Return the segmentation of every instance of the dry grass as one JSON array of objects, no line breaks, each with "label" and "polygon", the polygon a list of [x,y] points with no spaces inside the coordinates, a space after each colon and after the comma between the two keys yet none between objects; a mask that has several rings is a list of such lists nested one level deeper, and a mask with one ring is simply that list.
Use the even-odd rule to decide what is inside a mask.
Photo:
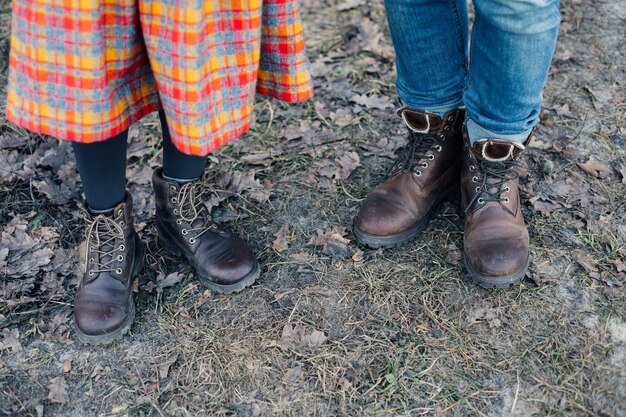
[{"label": "dry grass", "polygon": [[[462,246],[462,227],[456,203],[445,203],[420,239],[396,249],[379,252],[364,250],[363,260],[333,259],[308,243],[318,229],[349,226],[360,202],[391,160],[363,154],[359,143],[379,140],[402,129],[391,112],[361,111],[351,126],[337,127],[319,114],[313,102],[290,106],[272,101],[258,103],[255,129],[242,141],[226,147],[217,154],[220,171],[249,169],[237,156],[248,149],[279,149],[286,143],[276,138],[285,127],[317,122],[347,136],[347,140],[361,155],[362,166],[332,194],[308,186],[305,173],[330,150],[321,146],[315,159],[303,152],[285,151],[270,167],[258,168],[258,177],[272,181],[273,197],[263,205],[241,197],[238,208],[248,216],[233,226],[254,246],[263,269],[262,279],[249,290],[229,297],[206,291],[191,274],[175,287],[137,295],[138,315],[130,336],[109,347],[89,347],[46,336],[46,323],[56,312],[69,311],[75,283],[63,282],[68,294],[63,300],[34,300],[14,308],[0,307],[0,326],[19,330],[23,351],[0,350],[0,414],[36,415],[43,408],[45,415],[214,416],[618,416],[626,414],[626,298],[584,272],[571,255],[576,250],[590,256],[605,271],[624,253],[626,215],[619,166],[624,163],[623,135],[624,103],[611,107],[612,112],[601,112],[582,86],[591,85],[594,91],[610,90],[623,74],[624,55],[607,51],[614,41],[597,23],[608,19],[609,6],[589,12],[579,3],[565,6],[564,13],[569,32],[564,33],[557,54],[567,49],[582,53],[580,43],[599,46],[584,56],[588,64],[556,65],[546,91],[546,108],[553,109],[567,102],[580,118],[553,117],[550,130],[538,130],[538,138],[570,150],[566,152],[530,150],[527,159],[530,168],[524,198],[548,192],[553,183],[570,178],[605,198],[582,207],[576,202],[545,217],[529,203],[523,208],[532,238],[533,265],[531,271],[542,284],[528,280],[507,291],[485,291],[470,281],[453,254]],[[369,72],[368,54],[351,51],[323,77],[318,78],[318,100],[332,110],[351,106],[345,94],[371,92],[393,96],[393,63],[377,57],[378,73]],[[321,9],[311,0],[304,2],[312,61],[347,48],[365,17],[385,27],[382,6],[377,3],[339,14],[334,5]],[[0,186],[0,220],[5,223],[13,213],[41,212],[40,223],[60,229],[65,248],[74,249],[80,240],[80,222],[31,191],[27,178]],[[149,221],[142,235],[148,246],[148,271],[191,271],[155,244],[153,226]],[[591,154],[615,167],[611,177],[602,181],[583,173],[574,163]],[[318,346],[286,341],[282,330],[289,324],[301,324],[305,332],[322,331],[328,339]],[[68,382],[70,402],[58,405],[47,400],[49,380],[61,375]],[[274,234],[287,222],[292,240],[286,252],[273,251]],[[555,164],[551,174],[542,174],[541,163],[548,158]],[[23,151],[33,153],[41,139],[35,137]],[[139,134],[154,131],[154,125],[143,124]],[[70,358],[71,371],[63,373],[63,363]],[[353,241],[347,248],[358,251]]]}]

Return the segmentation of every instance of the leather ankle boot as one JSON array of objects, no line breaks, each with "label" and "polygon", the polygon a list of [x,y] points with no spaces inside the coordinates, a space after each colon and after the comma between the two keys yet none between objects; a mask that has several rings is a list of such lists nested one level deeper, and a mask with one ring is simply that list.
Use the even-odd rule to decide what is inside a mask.
[{"label": "leather ankle boot", "polygon": [[471,278],[485,288],[505,288],[520,281],[525,275],[529,264],[529,237],[522,214],[519,196],[519,177],[517,160],[525,149],[525,145],[499,140],[480,140],[470,147],[469,139],[465,137],[465,152],[461,178],[462,203],[465,213],[464,246],[464,262]]},{"label": "leather ankle boot", "polygon": [[83,211],[86,223],[86,241],[87,239],[85,270],[80,286],[75,296],[74,312],[77,336],[81,342],[92,344],[105,344],[122,337],[131,327],[135,314],[132,286],[134,276],[142,269],[144,250],[143,245],[135,231],[133,225],[131,196],[127,193],[124,201],[115,207],[110,213],[102,214],[91,213],[86,207]]},{"label": "leather ankle boot", "polygon": [[184,256],[194,269],[200,280],[205,286],[220,293],[230,293],[239,291],[253,283],[259,275],[260,269],[257,261],[249,245],[241,238],[232,234],[213,221],[204,203],[203,196],[207,186],[202,180],[180,183],[163,179],[161,168],[154,170],[152,179],[156,198],[156,225],[159,238],[165,248],[171,253]]},{"label": "leather ankle boot", "polygon": [[373,248],[395,246],[416,237],[426,226],[432,213],[440,203],[449,197],[458,195],[462,146],[462,126],[465,113],[463,109],[455,109],[445,114],[443,118],[433,113],[402,108],[398,113],[404,120],[410,130],[410,139],[390,171],[385,181],[374,189],[363,203],[354,221],[353,231],[358,242]]}]

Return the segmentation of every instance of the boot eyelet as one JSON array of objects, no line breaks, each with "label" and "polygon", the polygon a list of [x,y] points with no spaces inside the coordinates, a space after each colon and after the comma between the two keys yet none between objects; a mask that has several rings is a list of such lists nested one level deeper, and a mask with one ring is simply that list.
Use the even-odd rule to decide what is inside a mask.
[{"label": "boot eyelet", "polygon": [[179,213],[178,209],[174,209],[174,211],[173,211],[175,215],[179,214]]},{"label": "boot eyelet", "polygon": [[119,255],[117,259],[119,261],[123,261],[124,259],[125,258],[121,255]]},{"label": "boot eyelet", "polygon": [[120,223],[120,226],[124,226],[125,224],[124,220],[123,222],[122,220]]},{"label": "boot eyelet", "polygon": [[476,187],[475,188],[475,192],[480,192],[480,187],[478,186]]},{"label": "boot eyelet", "polygon": [[181,225],[182,224],[182,220],[181,219],[177,219],[176,222],[176,224]]},{"label": "boot eyelet", "polygon": [[484,204],[485,200],[482,198],[480,198],[477,200],[478,204]]},{"label": "boot eyelet", "polygon": [[476,168],[474,168],[476,167],[472,165],[471,167],[470,165],[470,172],[474,172]]},{"label": "boot eyelet", "polygon": [[472,182],[475,183],[478,181],[478,177],[477,176],[473,176],[475,177],[472,177]]},{"label": "boot eyelet", "polygon": [[91,270],[87,273],[91,276],[93,276],[95,274],[94,271]]},{"label": "boot eyelet", "polygon": [[175,186],[171,186],[170,189],[170,191],[175,192],[176,191],[176,187]]},{"label": "boot eyelet", "polygon": [[503,200],[504,203],[509,203],[510,201],[511,200],[507,197],[506,196]]},{"label": "boot eyelet", "polygon": [[428,168],[428,163],[425,162],[421,164],[421,167],[425,169]]},{"label": "boot eyelet", "polygon": [[414,174],[416,177],[420,177],[421,175],[421,171],[417,170],[419,171],[415,171]]},{"label": "boot eyelet", "polygon": [[440,134],[439,137],[441,140],[445,140],[445,135],[444,134]]},{"label": "boot eyelet", "polygon": [[177,203],[177,199],[175,198],[171,198],[171,202],[175,204]]},{"label": "boot eyelet", "polygon": [[120,268],[117,268],[115,272],[119,275],[121,275],[123,272],[124,271]]},{"label": "boot eyelet", "polygon": [[125,245],[121,244],[123,245],[120,245],[118,249],[123,251],[124,249],[125,251]]},{"label": "boot eyelet", "polygon": [[432,160],[430,161],[434,160],[434,155],[429,155],[428,158],[428,160]]},{"label": "boot eyelet", "polygon": [[444,128],[444,131],[449,131],[450,130],[450,126],[448,125],[447,124]]},{"label": "boot eyelet", "polygon": [[95,248],[94,247],[90,247],[89,251],[90,249],[90,252],[94,252],[95,250]]},{"label": "boot eyelet", "polygon": [[449,122],[453,122],[454,120],[454,116],[449,116],[448,119]]},{"label": "boot eyelet", "polygon": [[191,238],[188,240],[190,244],[194,244],[196,241],[196,239],[195,238]]},{"label": "boot eyelet", "polygon": [[442,148],[441,145],[437,145],[436,144],[435,149],[437,152],[441,152]]},{"label": "boot eyelet", "polygon": [[95,262],[95,259],[94,258],[90,258],[89,261],[91,262]]},{"label": "boot eyelet", "polygon": [[181,233],[183,234],[181,235],[187,235],[188,233],[187,229],[182,229]]},{"label": "boot eyelet", "polygon": [[507,193],[510,192],[510,188],[507,186],[504,191],[505,192]]}]

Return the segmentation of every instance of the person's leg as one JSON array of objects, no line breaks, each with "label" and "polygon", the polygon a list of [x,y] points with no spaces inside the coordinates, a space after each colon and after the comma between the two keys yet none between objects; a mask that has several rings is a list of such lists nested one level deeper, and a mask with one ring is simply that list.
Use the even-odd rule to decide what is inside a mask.
[{"label": "person's leg", "polygon": [[230,233],[213,221],[204,201],[206,195],[207,187],[201,178],[207,163],[207,157],[188,155],[178,150],[173,143],[167,124],[165,112],[159,111],[163,134],[163,168],[156,169],[153,174],[153,186],[155,191],[157,232],[160,240],[164,247],[173,254],[183,255],[194,268],[201,282],[206,286],[218,292],[225,293],[237,292],[250,285],[258,278],[260,270],[259,265],[249,245],[239,237]]},{"label": "person's leg", "polygon": [[523,143],[528,137],[532,129],[538,122],[543,90],[556,42],[560,21],[559,0],[474,0],[476,16],[472,34],[470,69],[467,90],[463,96],[468,115],[467,128],[471,142],[486,138],[508,140]]},{"label": "person's leg", "polygon": [[107,343],[119,338],[130,329],[135,313],[132,288],[133,278],[141,268],[144,254],[143,245],[133,227],[132,198],[126,191],[125,169],[126,165],[126,148],[128,129],[119,134],[102,142],[86,144],[73,142],[73,147],[88,207],[84,212],[86,227],[87,253],[84,274],[74,302],[74,310],[77,337],[84,343],[97,344]]},{"label": "person's leg", "polygon": [[398,95],[404,107],[398,112],[411,132],[410,140],[383,183],[374,189],[363,203],[355,218],[353,230],[356,238],[362,244],[372,247],[385,247],[394,246],[407,241],[418,235],[426,226],[431,215],[438,204],[450,196],[457,194],[461,160],[463,111],[460,107],[467,69],[467,5],[465,0],[386,0],[387,16],[396,52],[397,84]]},{"label": "person's leg", "polygon": [[126,189],[126,153],[128,130],[126,130],[116,136],[101,142],[87,144],[74,142],[72,144],[88,207],[92,212],[100,212],[112,210],[118,204],[124,200]]},{"label": "person's leg", "polygon": [[414,109],[430,111],[441,115],[462,105],[467,72],[467,55],[468,21],[466,0],[385,0],[387,17],[396,55],[397,79],[396,83],[398,95],[403,105]]},{"label": "person's leg", "polygon": [[465,213],[464,246],[464,262],[471,277],[482,286],[504,288],[519,281],[525,276],[530,261],[529,238],[522,214],[519,193],[519,175],[516,162],[523,152],[533,126],[537,123],[541,102],[541,93],[546,80],[551,59],[554,50],[560,19],[557,0],[475,0],[476,18],[472,40],[469,85],[464,99],[468,114],[465,158],[461,176],[462,191]]},{"label": "person's leg", "polygon": [[164,179],[180,182],[186,182],[195,180],[201,177],[205,169],[207,162],[207,156],[200,156],[188,155],[178,150],[173,143],[171,138],[164,111],[162,109],[159,113],[162,130],[163,140],[162,139],[163,151],[163,175]]}]

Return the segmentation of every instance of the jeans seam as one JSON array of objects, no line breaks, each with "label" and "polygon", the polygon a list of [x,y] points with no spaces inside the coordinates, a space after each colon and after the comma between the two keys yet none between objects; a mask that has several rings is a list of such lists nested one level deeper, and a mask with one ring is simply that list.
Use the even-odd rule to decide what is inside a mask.
[{"label": "jeans seam", "polygon": [[463,79],[462,90],[466,90],[465,89],[467,85],[468,69],[467,58],[465,51],[465,42],[462,25],[460,19],[460,15],[457,4],[457,0],[451,0],[452,11],[456,30],[456,34],[458,39],[458,44],[460,55],[462,59],[462,63],[461,68],[463,75]]}]

